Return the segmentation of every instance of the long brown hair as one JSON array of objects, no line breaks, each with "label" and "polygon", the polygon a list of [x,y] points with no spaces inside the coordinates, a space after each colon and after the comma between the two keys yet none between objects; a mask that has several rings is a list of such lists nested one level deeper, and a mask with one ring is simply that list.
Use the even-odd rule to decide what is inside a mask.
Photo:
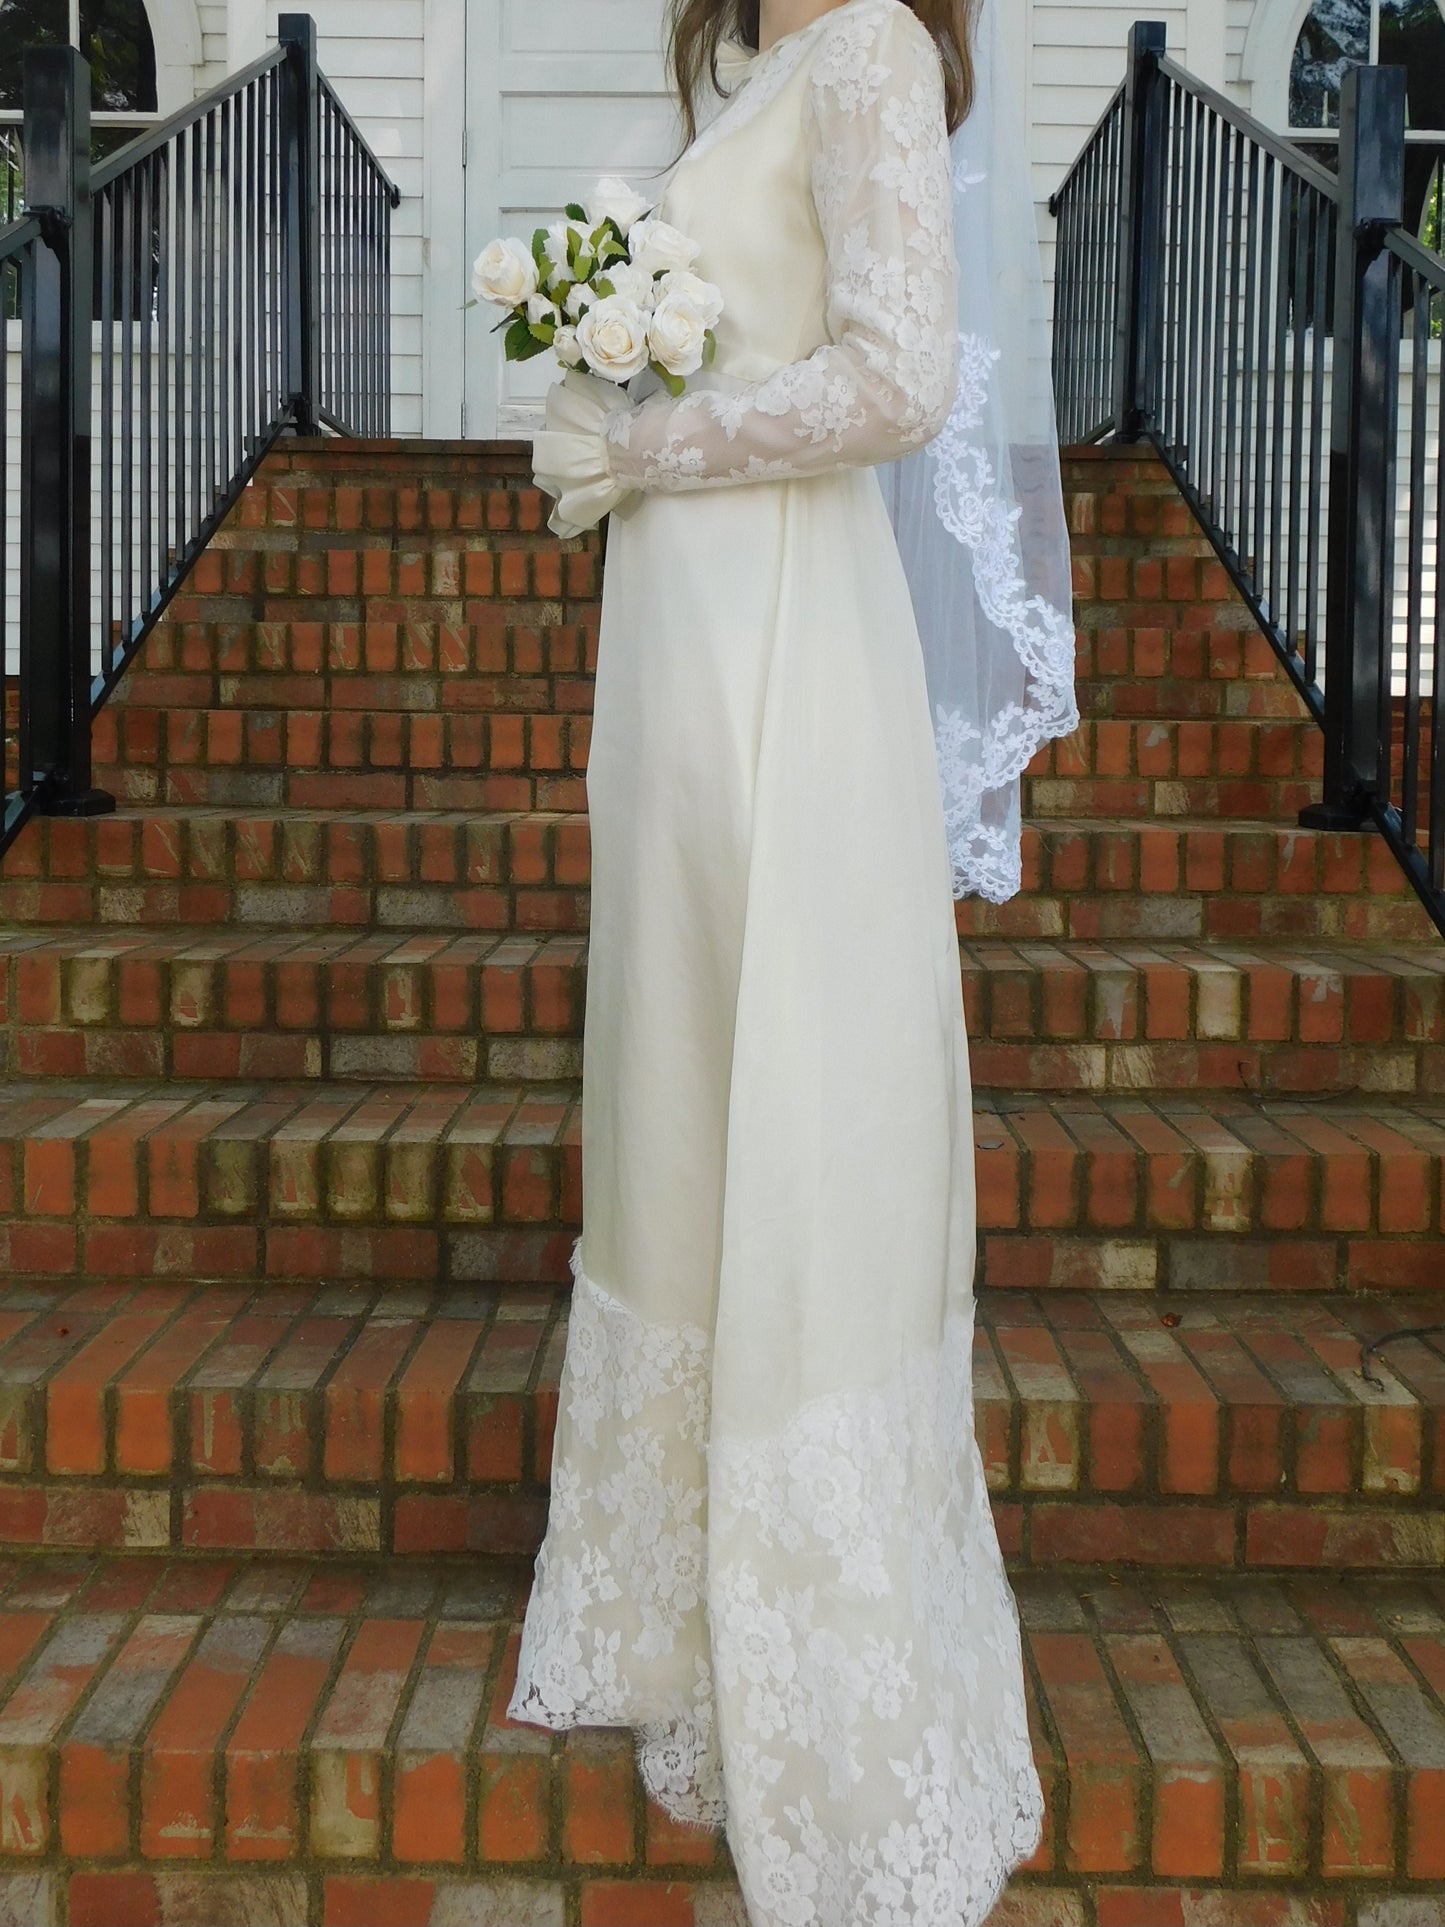
[{"label": "long brown hair", "polygon": [[[670,0],[669,65],[681,106],[686,142],[690,143],[697,132],[696,109],[705,76],[715,90],[718,85],[716,58],[719,41],[734,36],[750,47],[757,47],[760,28],[760,0]],[[942,61],[948,131],[952,133],[966,117],[972,105],[974,86],[971,29],[979,0],[905,0],[933,37]]]}]

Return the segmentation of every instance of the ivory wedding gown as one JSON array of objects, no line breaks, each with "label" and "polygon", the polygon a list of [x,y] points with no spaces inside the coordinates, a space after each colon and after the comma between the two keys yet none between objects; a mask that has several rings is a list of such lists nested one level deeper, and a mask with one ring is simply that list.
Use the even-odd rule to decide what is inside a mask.
[{"label": "ivory wedding gown", "polygon": [[917,629],[875,468],[935,435],[955,396],[958,356],[948,150],[938,54],[903,0],[851,0],[748,60],[727,102],[674,168],[659,212],[702,244],[697,268],[726,298],[712,379],[636,404],[586,381],[555,388],[548,456],[573,477],[562,509],[612,506],[589,768],[593,888],[584,1050],[583,1201],[546,1532],[525,1621],[512,1717],[547,1727],[631,1725],[646,1787],[673,1816],[726,1830],[752,1927],[973,1927],[1040,1836],[1041,1797],[1028,1742],[1019,1634],[972,1429],[971,1364],[975,1217],[971,1096],[946,831]]}]

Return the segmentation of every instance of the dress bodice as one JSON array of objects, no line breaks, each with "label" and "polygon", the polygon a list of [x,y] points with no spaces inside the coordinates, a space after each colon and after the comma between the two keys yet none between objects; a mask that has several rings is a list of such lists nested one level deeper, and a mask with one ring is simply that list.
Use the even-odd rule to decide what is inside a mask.
[{"label": "dress bodice", "polygon": [[717,371],[746,380],[761,380],[789,362],[802,359],[826,341],[827,250],[813,200],[810,147],[805,135],[808,43],[823,23],[819,22],[747,61],[729,63],[744,82],[676,163],[658,212],[701,245],[696,271],[723,290],[726,305],[717,327]]},{"label": "dress bodice", "polygon": [[697,270],[723,294],[715,365],[692,378],[680,398],[658,393],[633,406],[575,383],[537,442],[539,471],[558,480],[557,533],[571,532],[623,504],[626,494],[802,477],[837,468],[890,462],[936,436],[947,418],[958,387],[959,350],[950,155],[941,60],[930,34],[904,0],[847,0],[748,62],[746,77],[677,163],[662,201],[662,214],[700,244]]}]

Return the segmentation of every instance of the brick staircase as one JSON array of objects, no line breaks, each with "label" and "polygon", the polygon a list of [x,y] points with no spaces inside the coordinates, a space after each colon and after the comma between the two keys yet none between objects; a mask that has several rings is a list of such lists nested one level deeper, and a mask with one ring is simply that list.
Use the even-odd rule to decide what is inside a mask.
[{"label": "brick staircase", "polygon": [[[579,1190],[578,1081],[589,897],[585,772],[600,565],[597,543],[552,542],[516,447],[295,444],[270,459],[99,725],[100,779],[125,799],[116,818],[31,824],[0,871],[0,1709],[0,1923],[746,1927],[724,1842],[673,1825],[641,1792],[624,1732],[550,1734],[505,1720],[532,1555],[542,1528]],[[1406,1338],[1362,1381],[1360,1343],[1445,1314],[1445,950],[1377,841],[1295,828],[1318,777],[1319,739],[1157,464],[1085,452],[1066,464],[1077,557],[1084,727],[1028,778],[1025,892],[1007,905],[959,904],[960,966],[973,1049],[982,1232],[976,1390],[981,1443],[1027,1630],[1036,1745],[1052,1813],[1044,1849],[1004,1900],[999,1927],[1445,1927],[1445,1343]]]}]

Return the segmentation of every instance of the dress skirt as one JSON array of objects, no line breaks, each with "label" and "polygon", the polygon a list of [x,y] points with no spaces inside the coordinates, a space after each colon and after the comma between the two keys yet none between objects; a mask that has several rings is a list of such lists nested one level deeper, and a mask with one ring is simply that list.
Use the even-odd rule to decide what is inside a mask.
[{"label": "dress skirt", "polygon": [[906,582],[875,470],[845,467],[802,479],[631,497],[610,524],[587,787],[594,867],[583,1064],[583,1207],[547,1529],[525,1624],[512,1716],[546,1726],[632,1725],[648,1790],[677,1818],[726,1829],[753,1927],[962,1926],[984,1919],[1008,1871],[1037,1841],[1040,1803],[1027,1740],[1016,1610],[1003,1572],[972,1427],[971,1368],[975,1211],[971,1095],[949,859],[922,659]]}]

